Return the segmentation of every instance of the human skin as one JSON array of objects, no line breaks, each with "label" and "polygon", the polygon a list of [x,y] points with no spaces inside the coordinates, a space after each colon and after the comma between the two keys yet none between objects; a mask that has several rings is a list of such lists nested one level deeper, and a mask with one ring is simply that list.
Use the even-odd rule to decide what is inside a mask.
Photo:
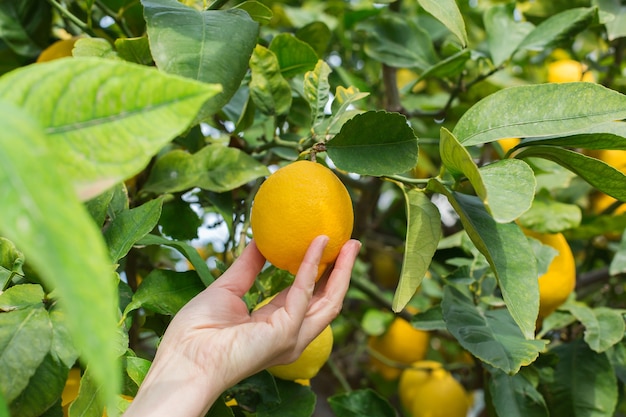
[{"label": "human skin", "polygon": [[327,236],[318,236],[311,244],[292,285],[281,292],[268,304],[250,314],[242,297],[250,288],[265,262],[253,240],[241,255],[223,275],[183,307],[173,319],[162,339],[151,367],[136,396],[122,417],[178,417],[204,416],[212,405],[223,392],[245,378],[269,367],[294,361],[304,349],[340,312],[345,294],[348,288],[353,265],[361,245],[357,240],[349,240],[343,247],[328,278],[322,278],[316,285],[315,280],[320,259],[328,240]]}]

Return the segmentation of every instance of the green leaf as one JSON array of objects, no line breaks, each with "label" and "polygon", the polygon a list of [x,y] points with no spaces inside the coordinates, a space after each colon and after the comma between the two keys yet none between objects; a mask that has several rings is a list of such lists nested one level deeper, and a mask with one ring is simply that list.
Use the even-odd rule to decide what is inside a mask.
[{"label": "green leaf", "polygon": [[605,26],[609,41],[612,41],[618,38],[626,37],[626,7],[618,0],[599,0],[593,3],[598,5],[601,12],[612,14],[613,19],[605,23]]},{"label": "green leaf", "polygon": [[45,297],[43,289],[39,284],[21,284],[9,288],[4,292],[0,294],[0,312],[6,312],[33,307],[41,307]]},{"label": "green leaf", "polygon": [[135,243],[149,233],[156,225],[160,217],[163,202],[163,198],[156,198],[130,210],[125,210],[115,217],[104,232],[104,237],[108,247],[111,259],[114,263],[117,262],[127,254]]},{"label": "green leaf", "polygon": [[592,23],[597,22],[598,18],[598,9],[594,7],[589,8],[572,8],[551,16],[543,21],[526,36],[519,46],[517,50],[529,50],[540,51],[572,39],[580,32],[590,27]]},{"label": "green leaf", "polygon": [[623,339],[626,328],[622,312],[605,307],[591,308],[584,304],[579,302],[568,302],[559,308],[567,311],[575,317],[585,327],[584,338],[585,341],[593,351],[600,353],[604,352],[618,343]]},{"label": "green leaf", "polygon": [[190,154],[181,150],[174,150],[167,153],[157,160],[142,191],[157,193],[168,193],[184,191],[197,187],[211,191],[218,192],[230,191],[255,179],[269,174],[267,167],[239,149],[227,147],[220,145],[207,145],[195,154]]},{"label": "green leaf", "polygon": [[[83,206],[78,200],[68,181],[58,172],[59,162],[49,154],[45,136],[37,127],[37,123],[12,106],[0,102],[0,124],[6,131],[0,138],[0,195],[4,204],[3,213],[0,217],[0,231],[23,251],[29,262],[50,288],[54,288],[60,304],[67,314],[68,324],[74,341],[86,363],[93,367],[95,377],[103,383],[103,398],[111,398],[119,385],[116,357],[116,332],[117,328],[116,283],[101,233]],[[75,233],[68,232],[69,224]]]},{"label": "green leaf", "polygon": [[211,284],[214,280],[214,279],[205,261],[194,247],[186,243],[167,239],[163,237],[151,234],[149,234],[136,243],[142,245],[162,245],[174,248],[186,257],[194,267],[204,285],[207,286]]},{"label": "green leaf", "polygon": [[442,304],[443,316],[448,330],[465,349],[484,362],[510,375],[517,373],[522,366],[528,365],[534,361],[546,345],[546,341],[526,339],[507,310],[502,309],[482,311],[475,306],[469,297],[451,285],[447,285],[444,289]]},{"label": "green leaf", "polygon": [[469,237],[476,247],[485,257],[495,273],[502,295],[511,315],[521,330],[524,336],[529,340],[534,338],[535,324],[539,307],[539,295],[536,260],[529,242],[517,225],[513,223],[497,223],[487,212],[484,206],[478,198],[450,191],[438,181],[430,180],[428,187],[433,191],[438,192],[446,196],[458,215]]},{"label": "green leaf", "polygon": [[233,7],[244,10],[249,14],[252,19],[260,24],[268,24],[271,20],[273,16],[273,13],[271,9],[262,3],[258,1],[245,1]]},{"label": "green leaf", "polygon": [[259,25],[242,9],[216,10],[199,10],[185,5],[175,0],[142,0],[147,27],[147,31],[152,54],[158,68],[163,71],[211,84],[220,84],[222,88],[221,93],[214,96],[204,105],[198,116],[198,120],[203,120],[218,112],[230,99],[238,89],[248,69],[248,62],[256,44]]},{"label": "green leaf", "polygon": [[386,399],[372,389],[362,389],[344,393],[336,394],[328,398],[328,403],[337,417],[359,417],[363,416],[390,417],[396,417],[396,412]]},{"label": "green leaf", "polygon": [[[575,83],[550,83],[512,87],[500,90],[486,97],[471,107],[459,120],[453,131],[458,140],[466,146],[480,144],[507,137],[535,137],[570,134],[595,125],[626,118],[626,96],[595,83],[579,82]],[[558,107],[555,103],[561,103]]]},{"label": "green leaf", "polygon": [[127,356],[126,359],[126,371],[128,375],[135,384],[139,387],[145,378],[151,365],[151,362],[145,359],[134,356]]},{"label": "green leaf", "polygon": [[544,396],[547,400],[551,415],[558,416],[587,417],[613,417],[618,397],[617,379],[606,354],[593,352],[583,340],[576,340],[571,342],[561,344],[550,350],[560,358],[554,370],[553,383],[544,388],[547,392]]},{"label": "green leaf", "polygon": [[464,49],[442,60],[425,70],[419,77],[411,87],[423,79],[430,78],[443,78],[454,77],[464,70],[466,64],[471,58],[471,50],[467,49]]},{"label": "green leaf", "polygon": [[417,329],[426,331],[437,330],[447,330],[446,325],[443,319],[443,315],[440,304],[432,307],[425,311],[418,313],[414,315],[411,321],[411,325]]},{"label": "green leaf", "polygon": [[526,21],[517,21],[514,17],[516,4],[512,3],[491,6],[483,15],[483,19],[487,36],[487,41],[494,66],[497,66],[508,60],[517,49],[522,40],[534,29],[534,25]]},{"label": "green leaf", "polygon": [[626,233],[623,233],[621,240],[612,260],[610,264],[609,271],[610,275],[613,276],[626,272]]},{"label": "green leaf", "polygon": [[101,38],[81,38],[76,42],[72,51],[72,56],[84,58],[95,58],[93,57],[108,59],[117,59],[119,58],[116,52],[115,52],[111,43],[105,39]]},{"label": "green leaf", "polygon": [[258,44],[254,49],[250,59],[251,79],[249,85],[251,98],[258,109],[264,113],[270,115],[279,115],[287,113],[292,104],[291,88],[289,84],[282,74],[277,57],[272,51]]},{"label": "green leaf", "polygon": [[520,146],[549,145],[558,146],[562,146],[570,148],[581,148],[593,150],[608,149],[626,150],[626,122],[618,121],[612,121],[596,125],[580,130],[574,134],[562,137],[534,138],[520,142]]},{"label": "green leaf", "polygon": [[169,270],[163,270],[155,269],[146,276],[135,293],[130,304],[129,304],[124,312],[124,316],[127,316],[129,312],[142,307],[161,314],[173,316],[188,302],[200,292],[205,289],[205,287],[195,271],[178,272]]},{"label": "green leaf", "polygon": [[10,1],[0,2],[0,38],[9,45],[12,50],[18,54],[32,59],[36,57],[46,45],[49,40],[52,22],[52,16],[51,7],[48,2],[40,0],[24,0],[16,2]]},{"label": "green leaf", "polygon": [[407,231],[405,245],[405,252],[400,279],[396,288],[391,308],[396,312],[401,311],[414,295],[429,267],[442,234],[439,210],[421,190],[415,189],[402,189],[405,199],[407,222]]},{"label": "green leaf", "polygon": [[317,55],[311,46],[295,37],[293,34],[283,33],[275,36],[272,40],[269,46],[269,50],[273,52],[277,58],[282,76],[286,78],[292,78],[297,75],[310,71],[314,69],[318,61]]},{"label": "green leaf", "polygon": [[0,290],[7,287],[9,282],[16,274],[19,275],[23,274],[22,267],[25,260],[24,256],[15,246],[10,240],[0,237]]},{"label": "green leaf", "polygon": [[352,86],[347,88],[338,85],[332,104],[332,110],[333,116],[328,124],[327,133],[332,134],[336,134],[340,129],[343,121],[350,109],[356,101],[360,100],[368,96],[370,94],[361,92],[356,88]]},{"label": "green leaf", "polygon": [[546,403],[542,395],[536,388],[521,372],[514,375],[509,375],[501,371],[494,369],[489,380],[489,392],[495,409],[498,415],[510,417],[548,417],[549,415]]},{"label": "green leaf", "polygon": [[[5,312],[0,312],[0,390],[5,400],[9,403],[16,399],[27,386],[30,378],[34,375],[49,351],[52,341],[52,328],[48,314],[44,308],[43,297],[34,297],[38,293],[43,295],[41,287],[33,285],[11,287],[0,296],[0,303],[6,304],[6,300],[13,305],[16,298],[21,299],[21,307]],[[25,297],[28,301],[28,306],[24,301]]]},{"label": "green leaf", "polygon": [[203,225],[203,220],[188,202],[184,201],[180,196],[176,196],[173,200],[169,200],[164,204],[159,224],[162,234],[167,236],[175,240],[192,240],[198,238],[198,229]]},{"label": "green leaf", "polygon": [[264,417],[289,416],[292,417],[307,417],[312,416],[315,408],[316,396],[310,388],[292,381],[281,380],[277,378],[275,381],[281,401],[277,403],[262,402],[257,408],[257,417]]},{"label": "green leaf", "polygon": [[69,369],[55,355],[48,353],[44,358],[34,374],[28,382],[28,385],[20,395],[11,402],[10,407],[12,415],[23,417],[38,417],[49,408],[56,403],[62,392],[67,378]]},{"label": "green leaf", "polygon": [[429,13],[446,26],[446,28],[456,36],[461,43],[462,46],[467,46],[468,40],[464,21],[460,10],[455,0],[418,0],[418,3],[423,7],[425,11]]},{"label": "green leaf", "polygon": [[55,166],[73,181],[84,201],[95,196],[114,184],[132,176],[141,171],[161,148],[189,126],[201,105],[218,91],[216,87],[161,73],[154,69],[130,63],[92,58],[65,58],[16,70],[0,78],[0,97],[24,108],[31,116],[36,118],[48,136],[51,150],[54,154]]},{"label": "green leaf", "polygon": [[120,58],[124,59],[124,60],[142,65],[151,65],[153,62],[148,39],[145,35],[141,37],[133,38],[120,38],[116,39],[114,44]]},{"label": "green leaf", "polygon": [[68,324],[67,313],[55,304],[49,311],[49,315],[53,330],[50,352],[62,362],[67,369],[71,368],[75,363],[79,356],[75,346],[73,340]]},{"label": "green leaf", "polygon": [[533,171],[527,163],[516,159],[504,159],[482,167],[479,170],[484,185],[487,192],[486,202],[490,212],[497,222],[504,223],[514,221],[524,213],[531,207],[535,194],[536,183]]},{"label": "green leaf", "polygon": [[477,166],[474,162],[469,152],[455,137],[448,129],[442,128],[440,132],[440,154],[442,163],[451,175],[457,180],[465,176],[469,180],[478,196],[484,201],[487,199],[487,193]]},{"label": "green leaf", "polygon": [[617,169],[600,160],[570,150],[552,146],[539,145],[526,148],[516,155],[516,158],[540,157],[555,162],[579,176],[597,189],[621,201],[626,201],[626,187],[623,186],[626,182],[626,175]]},{"label": "green leaf", "polygon": [[383,14],[359,23],[356,28],[364,32],[366,37],[364,48],[366,54],[373,59],[381,62],[392,67],[426,69],[438,62],[431,39],[427,32],[410,19],[399,15]]},{"label": "green leaf", "polygon": [[315,21],[297,29],[296,33],[296,37],[310,45],[315,51],[318,57],[323,57],[325,54],[333,35],[328,26],[321,21]]},{"label": "green leaf", "polygon": [[97,382],[92,374],[92,370],[88,366],[81,378],[78,395],[75,400],[69,405],[69,417],[100,417],[102,416],[105,404],[102,400],[100,392],[102,388],[102,384],[97,383]]},{"label": "green leaf", "polygon": [[408,125],[405,117],[398,113],[390,113],[382,111],[369,111],[355,116],[343,125],[340,131],[327,145],[328,155],[339,169],[363,175],[380,176],[393,175],[405,172],[414,167],[417,161],[418,149],[418,141],[412,128]]},{"label": "green leaf", "polygon": [[574,229],[580,225],[582,218],[582,213],[580,207],[574,204],[568,204],[557,201],[548,196],[540,194],[536,196],[532,203],[531,208],[520,217],[520,223],[525,227],[541,233],[557,233],[565,230]]},{"label": "green leaf", "polygon": [[310,105],[312,118],[311,121],[311,127],[314,132],[318,134],[323,133],[319,128],[323,123],[325,116],[325,108],[329,99],[330,91],[329,76],[331,72],[330,66],[322,60],[319,60],[314,69],[306,73],[304,77],[304,96],[306,100]]}]

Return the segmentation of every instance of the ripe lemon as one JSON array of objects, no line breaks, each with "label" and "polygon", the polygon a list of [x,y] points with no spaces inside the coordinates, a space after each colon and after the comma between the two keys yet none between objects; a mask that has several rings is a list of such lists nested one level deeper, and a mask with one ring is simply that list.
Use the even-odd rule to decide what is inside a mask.
[{"label": "ripe lemon", "polygon": [[418,361],[413,363],[411,368],[407,368],[403,371],[399,381],[398,390],[399,397],[403,407],[411,417],[466,417],[469,406],[469,397],[461,384],[446,370],[442,367],[441,363],[433,361]]},{"label": "ripe lemon", "polygon": [[570,246],[562,233],[550,234],[541,234],[528,230],[524,230],[525,234],[538,240],[544,244],[552,247],[558,251],[558,255],[554,257],[547,270],[543,275],[539,276],[539,290],[540,296],[539,319],[545,318],[565,302],[574,289],[576,281],[576,270],[575,261]]},{"label": "ripe lemon", "polygon": [[51,61],[59,58],[68,57],[72,56],[72,51],[76,42],[80,37],[71,37],[73,38],[59,40],[53,43],[41,52],[36,61],[38,63]]},{"label": "ripe lemon", "polygon": [[[369,348],[386,358],[392,361],[407,365],[425,358],[429,344],[429,333],[415,328],[407,321],[400,317],[396,317],[391,324],[385,333],[379,336],[373,336],[369,338],[368,343]],[[398,378],[402,371],[400,368],[389,366],[373,356],[370,356],[370,364],[373,370],[377,372],[387,380],[394,380]]]},{"label": "ripe lemon", "polygon": [[502,149],[504,154],[505,154],[511,149],[519,144],[520,140],[519,138],[502,138],[504,139],[499,139],[498,142],[500,145]]},{"label": "ripe lemon", "polygon": [[268,261],[278,268],[286,270],[293,274],[296,273],[312,240],[319,235],[327,235],[330,239],[323,253],[318,272],[318,279],[327,267],[335,260],[341,248],[351,237],[354,219],[351,199],[346,188],[331,170],[317,163],[301,160],[290,164],[274,172],[260,187],[255,197],[251,211],[251,229],[258,248]]},{"label": "ripe lemon", "polygon": [[[310,379],[317,375],[331,354],[334,340],[332,330],[329,324],[317,337],[313,339],[309,345],[305,348],[300,356],[295,361],[285,365],[279,365],[266,369],[274,376],[282,379],[295,381],[306,386],[310,385]],[[256,305],[254,310],[258,309],[270,302],[276,296],[275,295],[265,299]]]},{"label": "ripe lemon", "polygon": [[580,62],[570,59],[562,59],[549,63],[547,67],[548,69],[548,74],[547,81],[553,83],[560,83],[582,81],[591,82],[595,82],[595,78],[592,72],[584,72],[583,74],[584,68]]}]

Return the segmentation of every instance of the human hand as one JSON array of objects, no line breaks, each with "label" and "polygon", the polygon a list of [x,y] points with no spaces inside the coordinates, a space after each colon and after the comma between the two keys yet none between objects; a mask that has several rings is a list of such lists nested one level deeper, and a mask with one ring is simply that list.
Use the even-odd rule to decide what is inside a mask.
[{"label": "human hand", "polygon": [[329,238],[321,235],[312,242],[292,285],[280,293],[268,304],[250,314],[242,296],[248,291],[266,261],[252,241],[231,267],[218,279],[181,309],[171,322],[162,340],[151,368],[136,397],[124,416],[203,416],[223,391],[245,378],[271,366],[288,363],[298,358],[302,351],[330,322],[339,312],[348,287],[352,268],[361,244],[354,240],[347,242],[341,250],[330,276],[315,285],[318,263]]}]

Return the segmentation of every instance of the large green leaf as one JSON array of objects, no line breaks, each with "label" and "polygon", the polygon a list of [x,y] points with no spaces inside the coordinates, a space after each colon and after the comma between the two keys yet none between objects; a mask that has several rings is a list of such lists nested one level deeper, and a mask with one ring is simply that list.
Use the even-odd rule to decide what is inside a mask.
[{"label": "large green leaf", "polygon": [[618,397],[617,379],[610,362],[605,354],[593,352],[583,340],[576,340],[569,343],[563,343],[551,350],[559,357],[554,372],[554,376],[550,385],[544,388],[551,415],[556,416],[587,417],[609,417],[613,416]]},{"label": "large green leaf", "polygon": [[521,330],[524,336],[529,340],[534,338],[535,324],[539,307],[539,295],[536,260],[529,243],[519,227],[513,223],[497,223],[489,214],[480,200],[476,197],[450,191],[438,181],[432,179],[428,184],[431,190],[445,195],[459,216],[465,230],[476,247],[485,257],[495,273],[502,295],[511,315]]},{"label": "large green leaf", "polygon": [[459,120],[453,131],[458,140],[466,146],[480,144],[507,137],[534,137],[563,135],[570,134],[595,125],[626,118],[626,96],[597,84],[584,82],[574,83],[551,83],[511,87],[497,91],[472,106]]},{"label": "large green leaf", "polygon": [[626,175],[617,169],[600,160],[570,150],[552,146],[538,145],[523,149],[520,153],[516,155],[516,158],[539,157],[553,161],[566,168],[579,176],[596,188],[605,193],[610,195],[619,200],[626,201]]},{"label": "large green leaf", "polygon": [[332,140],[327,143],[327,151],[334,164],[340,169],[358,174],[376,176],[393,175],[405,172],[414,167],[417,161],[418,149],[418,141],[412,128],[408,125],[404,116],[398,113],[392,113],[381,111],[370,111],[357,115],[344,124],[339,132]]},{"label": "large green leaf", "polygon": [[549,47],[572,39],[575,35],[589,27],[592,23],[598,19],[598,9],[594,7],[590,8],[573,8],[551,16],[542,22],[528,34],[520,44],[518,50],[543,50]]},{"label": "large green leaf", "polygon": [[250,91],[250,95],[258,109],[264,113],[270,115],[279,115],[287,113],[291,106],[292,101],[291,88],[287,80],[283,77],[278,59],[272,51],[258,44],[254,49],[250,59],[251,79],[249,85]]},{"label": "large green leaf", "polygon": [[463,17],[455,0],[418,0],[418,2],[426,11],[432,15],[442,23],[456,36],[463,46],[467,45],[468,41]]},{"label": "large green leaf", "polygon": [[571,302],[563,305],[561,309],[568,311],[585,327],[584,339],[591,349],[596,352],[601,353],[607,350],[622,340],[624,336],[626,328],[623,316],[623,312],[605,307],[591,308],[584,304],[579,302]]},{"label": "large green leaf", "polygon": [[449,284],[444,289],[442,304],[443,315],[447,328],[462,346],[482,361],[511,375],[517,373],[522,366],[528,365],[534,361],[545,347],[547,341],[537,340],[530,340],[524,337],[506,309],[489,310],[484,311],[476,307],[469,296]]},{"label": "large green leaf", "polygon": [[44,293],[40,285],[19,285],[10,288],[0,295],[0,356],[0,391],[5,400],[10,403],[27,387],[29,380],[35,373],[49,351],[52,341],[52,327],[43,303]]},{"label": "large green leaf", "polygon": [[381,14],[375,18],[359,23],[356,29],[364,31],[367,37],[364,49],[369,57],[393,67],[401,67],[424,69],[428,68],[435,64],[438,60],[434,51],[432,41],[427,32],[410,19],[399,15]]},{"label": "large green leaf", "polygon": [[385,398],[371,389],[362,389],[344,393],[336,394],[329,398],[328,401],[330,406],[337,417],[360,417],[366,415],[380,417],[394,417],[398,414]]},{"label": "large green leaf", "polygon": [[494,369],[489,380],[489,392],[495,409],[499,416],[514,417],[548,417],[549,415],[545,401],[541,394],[531,382],[526,378],[522,372],[513,375],[509,375],[499,370]]},{"label": "large green leaf", "polygon": [[330,66],[322,60],[319,60],[313,70],[305,73],[304,80],[304,96],[310,107],[312,116],[311,123],[311,129],[317,134],[323,133],[320,129],[325,117],[325,108],[329,100],[330,92],[329,76],[331,72]]},{"label": "large green leaf", "polygon": [[214,85],[203,84],[166,74],[147,67],[120,61],[92,58],[68,58],[18,69],[0,78],[0,97],[26,110],[44,129],[58,168],[73,181],[83,199],[88,199],[99,194],[110,186],[139,172],[162,147],[187,128],[204,102],[218,91]]},{"label": "large green leaf", "polygon": [[104,237],[107,244],[112,262],[117,262],[127,254],[135,243],[153,230],[160,218],[163,202],[163,198],[157,198],[132,209],[123,211],[113,218],[104,233]]},{"label": "large green leaf", "polygon": [[318,61],[317,55],[315,51],[310,45],[290,34],[286,33],[282,33],[273,38],[268,49],[274,53],[278,61],[282,75],[286,78],[290,78],[308,71],[313,70]]},{"label": "large green leaf", "polygon": [[440,215],[437,208],[421,190],[413,189],[408,190],[402,189],[406,202],[407,230],[404,257],[401,275],[393,298],[392,307],[394,311],[398,312],[402,310],[414,295],[428,269],[442,234]]},{"label": "large green leaf", "polygon": [[190,154],[181,150],[175,150],[167,153],[157,160],[142,191],[158,193],[178,192],[188,190],[194,187],[199,187],[210,191],[221,192],[229,191],[257,178],[269,174],[267,167],[239,149],[216,145],[207,145],[195,154]]},{"label": "large green leaf", "polygon": [[142,0],[150,46],[154,60],[158,68],[164,71],[207,83],[219,84],[223,87],[221,93],[213,97],[204,105],[198,118],[202,120],[219,111],[230,99],[238,88],[248,69],[248,61],[256,44],[259,25],[243,9],[217,10],[199,10],[185,5],[175,0]]},{"label": "large green leaf", "polygon": [[483,17],[489,49],[494,65],[499,65],[508,60],[512,55],[524,38],[533,30],[534,26],[532,23],[525,21],[519,21],[514,18],[516,3],[508,3],[506,4],[492,6],[484,13]]},{"label": "large green leaf", "polygon": [[[116,282],[101,233],[83,206],[78,200],[69,182],[57,170],[59,164],[48,152],[47,138],[37,126],[36,122],[15,107],[5,103],[0,103],[0,124],[5,131],[0,137],[0,199],[3,205],[0,220],[0,232],[15,243],[25,255],[29,262],[50,288],[54,288],[60,303],[67,313],[67,323],[74,341],[85,361],[93,366],[94,374],[103,384],[103,398],[112,398],[119,385],[116,357],[116,333],[117,329]],[[36,344],[30,343],[29,350]]]}]

